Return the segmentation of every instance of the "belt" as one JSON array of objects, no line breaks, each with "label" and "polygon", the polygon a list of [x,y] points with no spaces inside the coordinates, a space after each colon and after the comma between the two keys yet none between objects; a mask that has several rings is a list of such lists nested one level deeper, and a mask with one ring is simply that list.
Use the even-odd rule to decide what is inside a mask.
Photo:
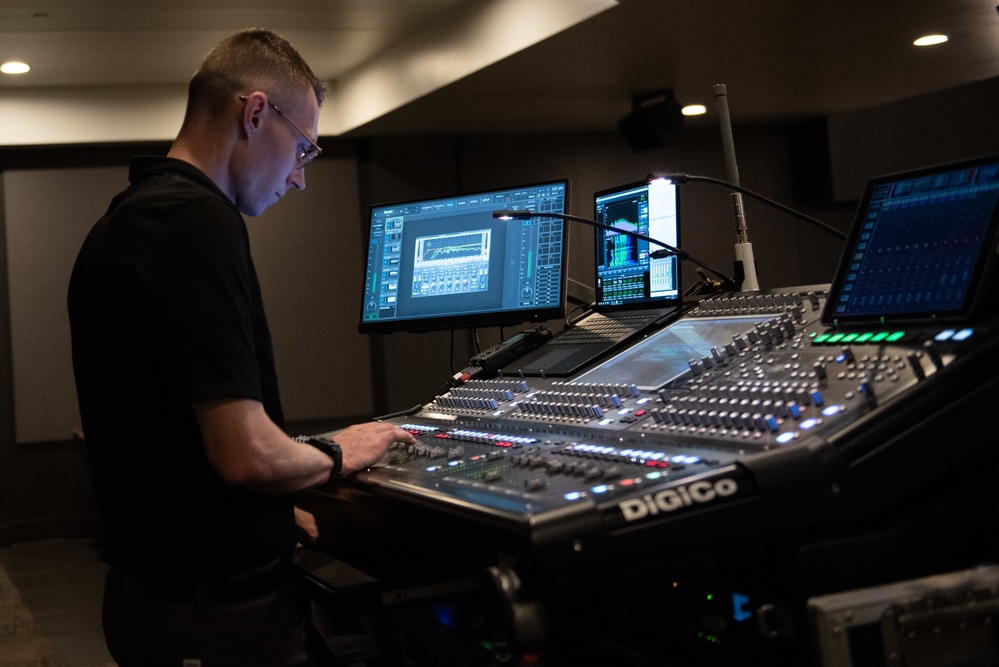
[{"label": "belt", "polygon": [[225,603],[243,601],[268,594],[275,591],[288,581],[293,568],[291,558],[278,558],[266,565],[243,572],[237,575],[220,579],[201,581],[180,580],[169,578],[164,579],[132,576],[117,571],[123,592],[137,595],[163,602],[180,603]]}]

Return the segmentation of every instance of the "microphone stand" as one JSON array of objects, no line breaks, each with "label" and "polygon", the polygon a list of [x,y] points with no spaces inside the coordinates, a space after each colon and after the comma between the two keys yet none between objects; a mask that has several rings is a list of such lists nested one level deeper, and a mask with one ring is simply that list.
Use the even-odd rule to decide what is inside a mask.
[{"label": "microphone stand", "polygon": [[539,217],[547,217],[577,222],[598,228],[621,234],[662,247],[664,250],[655,251],[650,253],[651,258],[658,258],[675,255],[684,260],[688,260],[712,273],[720,279],[724,288],[731,291],[740,291],[740,287],[736,282],[695,257],[685,250],[672,246],[653,238],[625,229],[619,228],[589,219],[568,214],[551,212],[537,212],[526,210],[498,210],[493,212],[493,218],[508,220],[517,219],[523,220]]},{"label": "microphone stand", "polygon": [[[747,291],[759,290],[755,261],[751,244],[748,239],[748,231],[746,226],[741,193],[731,192],[737,239],[735,246],[737,278],[743,275],[742,288]],[[734,144],[727,101],[727,90],[725,84],[716,84],[713,89],[718,109],[728,178],[734,185],[739,185],[739,178],[735,155]]]}]

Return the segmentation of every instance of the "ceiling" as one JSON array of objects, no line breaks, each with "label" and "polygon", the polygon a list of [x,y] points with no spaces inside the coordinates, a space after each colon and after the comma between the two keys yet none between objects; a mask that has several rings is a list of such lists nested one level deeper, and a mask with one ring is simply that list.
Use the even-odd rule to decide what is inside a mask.
[{"label": "ceiling", "polygon": [[[16,109],[21,100],[66,99],[70,91],[99,91],[102,96],[137,97],[134,91],[162,88],[181,92],[203,54],[226,33],[247,26],[267,27],[287,36],[321,77],[331,82],[331,110],[320,119],[321,135],[357,135],[540,132],[611,129],[631,109],[633,95],[669,87],[681,103],[705,103],[710,113],[693,123],[716,122],[713,84],[725,83],[733,122],[769,122],[850,112],[999,76],[999,16],[995,0],[706,0],[334,0],[226,0],[211,3],[200,0],[4,0],[0,5],[0,60],[27,60],[33,70],[21,76],[0,75],[0,96]],[[945,33],[951,40],[939,46],[916,48],[911,41],[926,33]]]}]

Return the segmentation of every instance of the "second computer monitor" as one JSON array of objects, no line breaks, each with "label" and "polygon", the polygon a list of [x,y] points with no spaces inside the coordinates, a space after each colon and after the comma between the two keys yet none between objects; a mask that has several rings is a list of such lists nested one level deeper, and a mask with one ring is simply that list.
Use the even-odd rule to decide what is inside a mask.
[{"label": "second computer monitor", "polygon": [[[604,307],[638,308],[651,307],[680,301],[680,274],[678,257],[674,254],[656,258],[651,256],[660,246],[624,234],[597,228],[595,241],[596,305]],[[653,179],[608,189],[595,193],[595,220],[603,224],[637,233],[675,247],[679,246],[679,204],[676,184],[666,179]]]}]

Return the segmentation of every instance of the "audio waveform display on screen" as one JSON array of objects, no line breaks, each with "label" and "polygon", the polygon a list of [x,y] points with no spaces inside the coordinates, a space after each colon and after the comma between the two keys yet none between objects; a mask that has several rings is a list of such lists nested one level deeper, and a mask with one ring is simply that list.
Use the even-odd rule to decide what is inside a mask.
[{"label": "audio waveform display on screen", "polygon": [[416,238],[415,245],[412,297],[428,297],[484,291],[488,289],[489,260],[491,236],[491,229],[483,229],[474,231],[426,236]]},{"label": "audio waveform display on screen", "polygon": [[[639,250],[637,240],[628,235],[606,231],[604,237],[605,251],[609,267],[629,266],[637,262],[639,258]],[[640,234],[638,224],[627,219],[623,218],[613,221],[612,226],[616,228]]]}]

